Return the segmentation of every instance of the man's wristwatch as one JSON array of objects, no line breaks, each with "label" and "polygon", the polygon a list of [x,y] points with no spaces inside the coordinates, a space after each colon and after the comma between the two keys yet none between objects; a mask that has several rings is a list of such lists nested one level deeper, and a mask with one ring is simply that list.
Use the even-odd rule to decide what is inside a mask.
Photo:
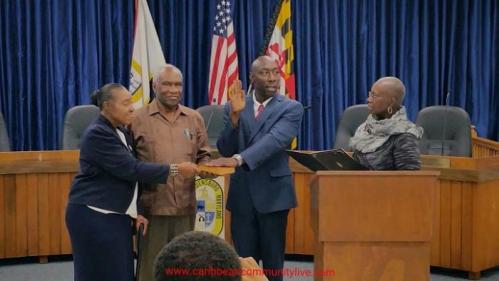
[{"label": "man's wristwatch", "polygon": [[178,175],[179,173],[178,164],[172,164],[170,165],[169,176],[170,176],[174,177]]},{"label": "man's wristwatch", "polygon": [[235,154],[231,157],[235,159],[236,159],[237,163],[237,166],[241,166],[243,163],[243,159],[241,155],[239,154]]}]

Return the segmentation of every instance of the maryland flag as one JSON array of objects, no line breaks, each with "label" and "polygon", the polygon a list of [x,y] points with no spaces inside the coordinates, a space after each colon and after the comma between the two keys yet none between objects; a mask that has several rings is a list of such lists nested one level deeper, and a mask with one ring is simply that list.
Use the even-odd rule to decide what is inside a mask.
[{"label": "maryland flag", "polygon": [[150,102],[150,82],[154,75],[160,68],[166,64],[157,33],[146,0],[135,0],[135,26],[134,43],[130,75],[130,85],[129,89],[131,93],[135,108],[138,108]]},{"label": "maryland flag", "polygon": [[295,78],[293,66],[294,55],[292,30],[291,19],[291,0],[282,0],[277,10],[279,12],[273,17],[275,18],[270,38],[267,39],[268,44],[265,53],[276,60],[280,68],[281,79],[280,84],[280,93],[285,95],[292,99],[296,99],[295,94]]},{"label": "maryland flag", "polygon": [[[295,78],[293,65],[294,55],[293,41],[291,19],[291,0],[282,0],[279,5],[274,16],[274,23],[270,28],[267,37],[267,41],[265,53],[275,59],[279,66],[281,79],[280,80],[280,93],[287,96],[292,99],[296,99],[295,92]],[[290,145],[291,149],[295,149],[297,146],[297,140],[295,137]],[[270,39],[268,36],[270,33]]]}]

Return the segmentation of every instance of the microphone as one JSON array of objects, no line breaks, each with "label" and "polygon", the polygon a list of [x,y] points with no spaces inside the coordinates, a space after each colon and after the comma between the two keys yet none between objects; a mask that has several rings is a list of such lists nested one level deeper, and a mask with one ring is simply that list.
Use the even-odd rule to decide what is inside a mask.
[{"label": "microphone", "polygon": [[211,123],[214,113],[214,111],[212,111],[212,113],[211,111],[208,119],[205,125],[205,128],[208,133]]},{"label": "microphone", "polygon": [[447,121],[448,117],[449,103],[450,91],[448,91],[446,95],[445,104],[445,108],[444,112],[442,133],[441,142],[441,156],[444,156],[444,148],[446,135]]},{"label": "microphone", "polygon": [[253,90],[252,85],[251,81],[248,87],[248,89],[246,93],[246,96],[249,96],[252,90]]}]

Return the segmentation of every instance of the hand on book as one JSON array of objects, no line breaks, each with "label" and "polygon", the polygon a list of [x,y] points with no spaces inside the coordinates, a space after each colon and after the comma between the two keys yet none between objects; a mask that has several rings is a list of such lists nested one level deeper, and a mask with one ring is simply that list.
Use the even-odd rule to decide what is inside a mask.
[{"label": "hand on book", "polygon": [[236,167],[238,164],[237,160],[235,158],[229,157],[223,157],[212,160],[206,164],[207,166],[220,167]]},{"label": "hand on book", "polygon": [[207,178],[212,179],[220,176],[224,176],[232,174],[236,171],[234,167],[213,166],[209,166],[206,164],[199,166],[200,174],[198,175],[202,178]]}]

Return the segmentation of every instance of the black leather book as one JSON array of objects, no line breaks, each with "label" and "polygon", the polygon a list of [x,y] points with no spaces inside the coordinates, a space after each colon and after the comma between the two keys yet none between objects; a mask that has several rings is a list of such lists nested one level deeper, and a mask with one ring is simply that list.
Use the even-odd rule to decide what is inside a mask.
[{"label": "black leather book", "polygon": [[333,150],[317,151],[316,152],[310,151],[288,150],[287,149],[287,153],[298,162],[313,171],[326,170],[367,170],[367,168],[363,166],[349,155],[345,151],[341,149],[331,149]]}]

